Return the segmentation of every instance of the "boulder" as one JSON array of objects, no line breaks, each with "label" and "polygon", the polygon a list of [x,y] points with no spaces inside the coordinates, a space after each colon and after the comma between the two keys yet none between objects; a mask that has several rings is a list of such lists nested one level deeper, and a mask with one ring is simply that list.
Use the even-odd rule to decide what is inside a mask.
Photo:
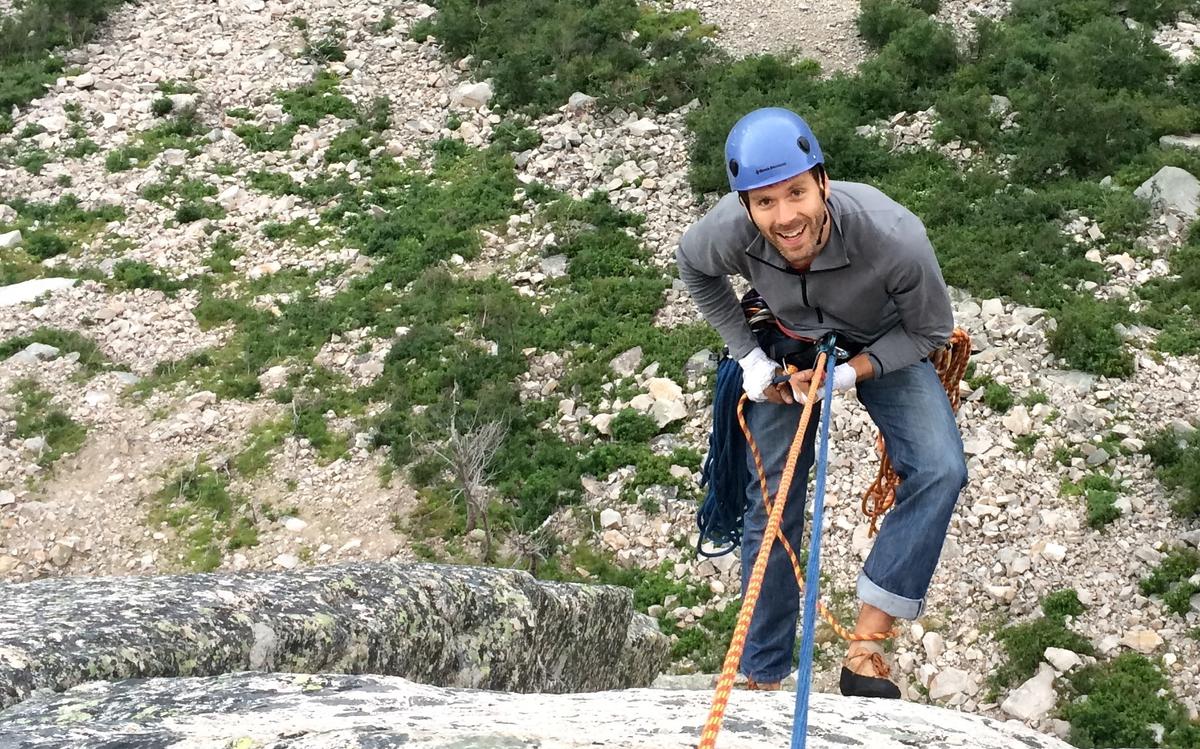
[{"label": "boulder", "polygon": [[1154,175],[1140,186],[1135,192],[1135,196],[1150,203],[1159,214],[1167,212],[1176,213],[1189,222],[1200,216],[1200,180],[1184,169],[1171,166],[1164,166]]},{"label": "boulder", "polygon": [[[63,694],[41,694],[0,714],[0,732],[15,745],[26,749],[170,746],[174,749],[277,747],[312,749],[523,747],[642,749],[689,749],[696,745],[710,706],[710,692],[646,689],[584,694],[514,694],[425,686],[396,677],[365,675],[236,674],[196,679],[142,679],[81,685]],[[811,749],[958,749],[1069,749],[1068,744],[1020,725],[909,702],[814,694],[810,704],[807,746]],[[757,749],[789,745],[795,695],[737,690],[732,694],[717,745],[723,749]]]},{"label": "boulder", "polygon": [[73,286],[77,279],[65,278],[40,278],[0,287],[0,307],[26,303],[33,301],[44,294]]},{"label": "boulder", "polygon": [[46,579],[0,587],[0,709],[22,701],[37,689],[65,690],[89,680],[157,676],[207,676],[239,671],[337,672],[389,674],[438,685],[524,692],[591,691],[650,684],[667,661],[669,642],[650,618],[634,611],[631,590],[617,587],[541,582],[522,571],[423,564],[360,563],[283,572]]}]

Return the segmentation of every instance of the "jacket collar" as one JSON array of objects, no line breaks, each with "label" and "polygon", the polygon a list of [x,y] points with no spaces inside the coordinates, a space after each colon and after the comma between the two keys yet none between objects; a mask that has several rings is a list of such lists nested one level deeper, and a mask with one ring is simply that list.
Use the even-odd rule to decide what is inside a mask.
[{"label": "jacket collar", "polygon": [[[812,263],[807,272],[817,272],[838,269],[850,265],[847,249],[842,233],[836,192],[831,191],[827,204],[832,225],[828,242]],[[745,249],[746,254],[785,272],[798,274],[760,232],[756,231],[754,237]],[[748,214],[743,206],[743,214],[746,221],[752,223]]]}]

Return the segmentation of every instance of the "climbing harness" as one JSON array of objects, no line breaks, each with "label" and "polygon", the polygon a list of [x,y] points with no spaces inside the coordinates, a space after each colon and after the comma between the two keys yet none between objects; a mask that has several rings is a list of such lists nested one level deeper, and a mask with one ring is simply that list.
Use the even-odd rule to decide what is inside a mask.
[{"label": "climbing harness", "polygon": [[[768,521],[749,579],[698,749],[714,749],[740,662],[753,612],[759,597],[770,551],[776,538],[783,544],[804,597],[803,626],[791,749],[803,749],[806,742],[816,612],[846,641],[886,640],[898,635],[898,630],[861,636],[842,626],[818,598],[820,542],[823,520],[825,475],[828,451],[828,432],[832,408],[825,407],[821,418],[808,564],[802,581],[799,560],[781,530],[782,516],[821,380],[813,377],[793,441],[789,449],[774,502],[770,498],[762,459],[745,419],[744,407],[748,399],[743,393],[737,401],[736,412],[742,434],[753,455]],[[930,356],[955,414],[961,403],[958,388],[970,355],[970,337],[963,329],[955,329],[948,344]],[[863,497],[863,510],[871,520],[871,535],[875,534],[879,518],[892,506],[900,479],[888,460],[882,435],[875,442],[882,459],[877,477]],[[832,402],[836,341],[832,333],[819,343],[813,369],[824,370],[824,401]],[[735,521],[739,536],[732,538],[732,530],[724,534],[727,543],[733,544],[719,554],[731,551],[740,539],[741,517]],[[716,469],[711,451],[704,475],[711,481],[719,478],[711,472]],[[727,454],[721,456],[720,465],[737,462]],[[718,412],[714,403],[714,437]],[[701,544],[705,536],[705,525],[701,523]],[[788,372],[800,371],[793,365],[787,365]],[[727,516],[731,505],[727,503],[723,508]],[[727,371],[726,389],[732,380]],[[721,513],[709,513],[711,519]]]},{"label": "climbing harness", "polygon": [[[727,356],[718,362],[708,454],[702,466],[701,487],[706,488],[706,495],[697,513],[698,538],[696,548],[698,557],[717,557],[733,552],[741,542],[744,516],[748,501],[746,489],[751,479],[745,460],[746,430],[738,423],[739,404],[743,393],[742,370],[735,360]],[[821,340],[795,334],[779,322],[753,287],[740,300],[748,324],[760,347],[768,356],[788,369],[798,371],[814,368]],[[862,344],[842,341],[831,345],[838,364],[847,361],[864,348]]]}]

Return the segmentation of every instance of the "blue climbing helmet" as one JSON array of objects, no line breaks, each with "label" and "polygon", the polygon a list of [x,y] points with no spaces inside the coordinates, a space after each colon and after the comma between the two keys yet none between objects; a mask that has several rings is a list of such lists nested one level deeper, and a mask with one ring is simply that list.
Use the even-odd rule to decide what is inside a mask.
[{"label": "blue climbing helmet", "polygon": [[808,124],[798,115],[788,109],[773,107],[757,109],[742,117],[732,128],[727,138],[725,149],[725,163],[731,190],[735,192],[748,191],[794,177],[824,163],[823,155],[817,140]]}]

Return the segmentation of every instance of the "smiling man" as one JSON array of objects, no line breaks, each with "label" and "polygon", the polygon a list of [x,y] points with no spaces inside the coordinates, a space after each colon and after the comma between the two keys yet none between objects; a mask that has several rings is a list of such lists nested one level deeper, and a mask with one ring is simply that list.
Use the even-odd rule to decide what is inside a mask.
[{"label": "smiling man", "polygon": [[[902,481],[856,584],[861,606],[854,634],[864,637],[887,632],[897,618],[913,620],[920,615],[952,513],[966,478],[961,439],[949,401],[928,355],[948,341],[954,325],[947,289],[923,225],[915,215],[871,185],[829,180],[818,141],[802,117],[786,109],[766,108],[748,114],[733,126],[726,143],[726,169],[731,191],[685,233],[676,255],[681,276],[700,310],[741,365],[744,390],[752,402],[747,410],[748,424],[762,454],[769,490],[774,497],[801,412],[800,403],[815,372],[805,368],[780,385],[771,384],[782,364],[763,349],[777,351],[767,340],[781,338],[793,348],[835,331],[847,356],[834,370],[834,391],[853,389],[884,436],[888,454]],[[774,545],[740,666],[751,688],[774,689],[791,670],[799,606],[798,585],[782,544]],[[899,698],[878,641],[853,640],[841,671],[840,689],[844,695]],[[783,518],[783,531],[794,549],[803,547],[804,504],[820,407],[816,404]],[[742,547],[743,591],[767,523],[753,457],[746,451],[750,472]],[[736,298],[728,277],[738,275],[751,282],[758,324],[752,330],[745,304]],[[761,325],[763,304],[770,324]]]}]

